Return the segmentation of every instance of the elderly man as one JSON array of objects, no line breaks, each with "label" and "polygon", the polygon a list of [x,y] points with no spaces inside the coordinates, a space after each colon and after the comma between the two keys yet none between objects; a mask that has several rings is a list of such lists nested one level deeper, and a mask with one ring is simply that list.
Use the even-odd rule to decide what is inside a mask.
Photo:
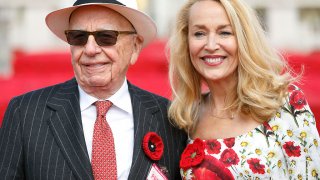
[{"label": "elderly man", "polygon": [[132,0],[123,1],[109,0],[77,0],[73,6],[52,12],[46,18],[47,25],[51,31],[61,39],[69,43],[70,47],[75,78],[63,83],[31,92],[12,99],[7,109],[0,134],[0,179],[140,179],[177,179],[179,175],[179,159],[186,142],[186,135],[172,126],[167,118],[167,110],[168,100],[134,86],[126,80],[126,74],[129,66],[135,63],[141,49],[149,43],[156,35],[156,28],[151,18],[136,9],[136,2]]}]

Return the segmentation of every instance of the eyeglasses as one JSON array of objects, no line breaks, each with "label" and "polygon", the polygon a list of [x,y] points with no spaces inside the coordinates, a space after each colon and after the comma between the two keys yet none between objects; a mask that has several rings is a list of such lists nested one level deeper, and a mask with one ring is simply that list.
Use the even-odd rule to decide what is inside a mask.
[{"label": "eyeglasses", "polygon": [[67,42],[71,45],[78,46],[82,46],[86,45],[89,35],[93,35],[97,44],[100,46],[111,46],[116,44],[118,35],[121,34],[136,34],[136,31],[124,31],[106,30],[90,32],[81,30],[66,30],[65,33],[67,40]]}]

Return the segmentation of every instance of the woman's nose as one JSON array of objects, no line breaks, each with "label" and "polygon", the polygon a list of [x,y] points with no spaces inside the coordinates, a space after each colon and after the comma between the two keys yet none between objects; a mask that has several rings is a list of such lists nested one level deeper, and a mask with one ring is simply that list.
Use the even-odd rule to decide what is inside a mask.
[{"label": "woman's nose", "polygon": [[216,39],[215,35],[210,35],[209,37],[208,35],[207,42],[205,48],[208,50],[215,50],[219,48],[219,42],[217,38]]}]

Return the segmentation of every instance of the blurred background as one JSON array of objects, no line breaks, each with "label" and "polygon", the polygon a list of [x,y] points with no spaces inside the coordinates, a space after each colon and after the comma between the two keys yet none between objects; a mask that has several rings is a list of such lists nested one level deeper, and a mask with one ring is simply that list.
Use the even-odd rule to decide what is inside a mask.
[{"label": "blurred background", "polygon": [[[0,113],[0,124],[9,101],[13,97],[31,90],[65,81],[73,77],[73,73],[67,44],[55,37],[47,28],[44,20],[46,15],[51,11],[72,5],[75,1],[69,0],[0,0]],[[303,65],[305,72],[301,87],[306,95],[320,127],[320,33],[320,0],[246,0],[257,12],[271,42],[288,60],[291,65],[298,73]],[[177,11],[186,0],[138,0],[138,8],[150,15],[155,21],[158,27],[158,38],[143,50],[137,63],[129,70],[128,79],[134,84],[163,96],[170,98],[170,91],[167,73],[167,59],[165,55],[165,47],[173,25]]]}]

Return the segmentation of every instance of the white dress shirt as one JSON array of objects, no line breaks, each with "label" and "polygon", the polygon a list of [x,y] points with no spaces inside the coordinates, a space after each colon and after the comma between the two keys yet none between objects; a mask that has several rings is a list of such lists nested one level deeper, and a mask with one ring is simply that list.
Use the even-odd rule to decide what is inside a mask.
[{"label": "white dress shirt", "polygon": [[[130,171],[132,160],[133,155],[134,135],[134,128],[132,108],[131,100],[128,88],[128,85],[126,79],[121,87],[114,95],[107,99],[113,103],[113,105],[107,113],[106,118],[108,123],[111,128],[113,135],[114,139],[116,156],[117,168],[117,172],[118,180],[127,180]],[[91,162],[92,152],[92,145],[94,126],[95,121],[97,116],[96,107],[94,104],[98,99],[89,95],[83,90],[78,85],[80,96],[80,104],[82,121],[84,134],[87,148],[90,160]]]}]

